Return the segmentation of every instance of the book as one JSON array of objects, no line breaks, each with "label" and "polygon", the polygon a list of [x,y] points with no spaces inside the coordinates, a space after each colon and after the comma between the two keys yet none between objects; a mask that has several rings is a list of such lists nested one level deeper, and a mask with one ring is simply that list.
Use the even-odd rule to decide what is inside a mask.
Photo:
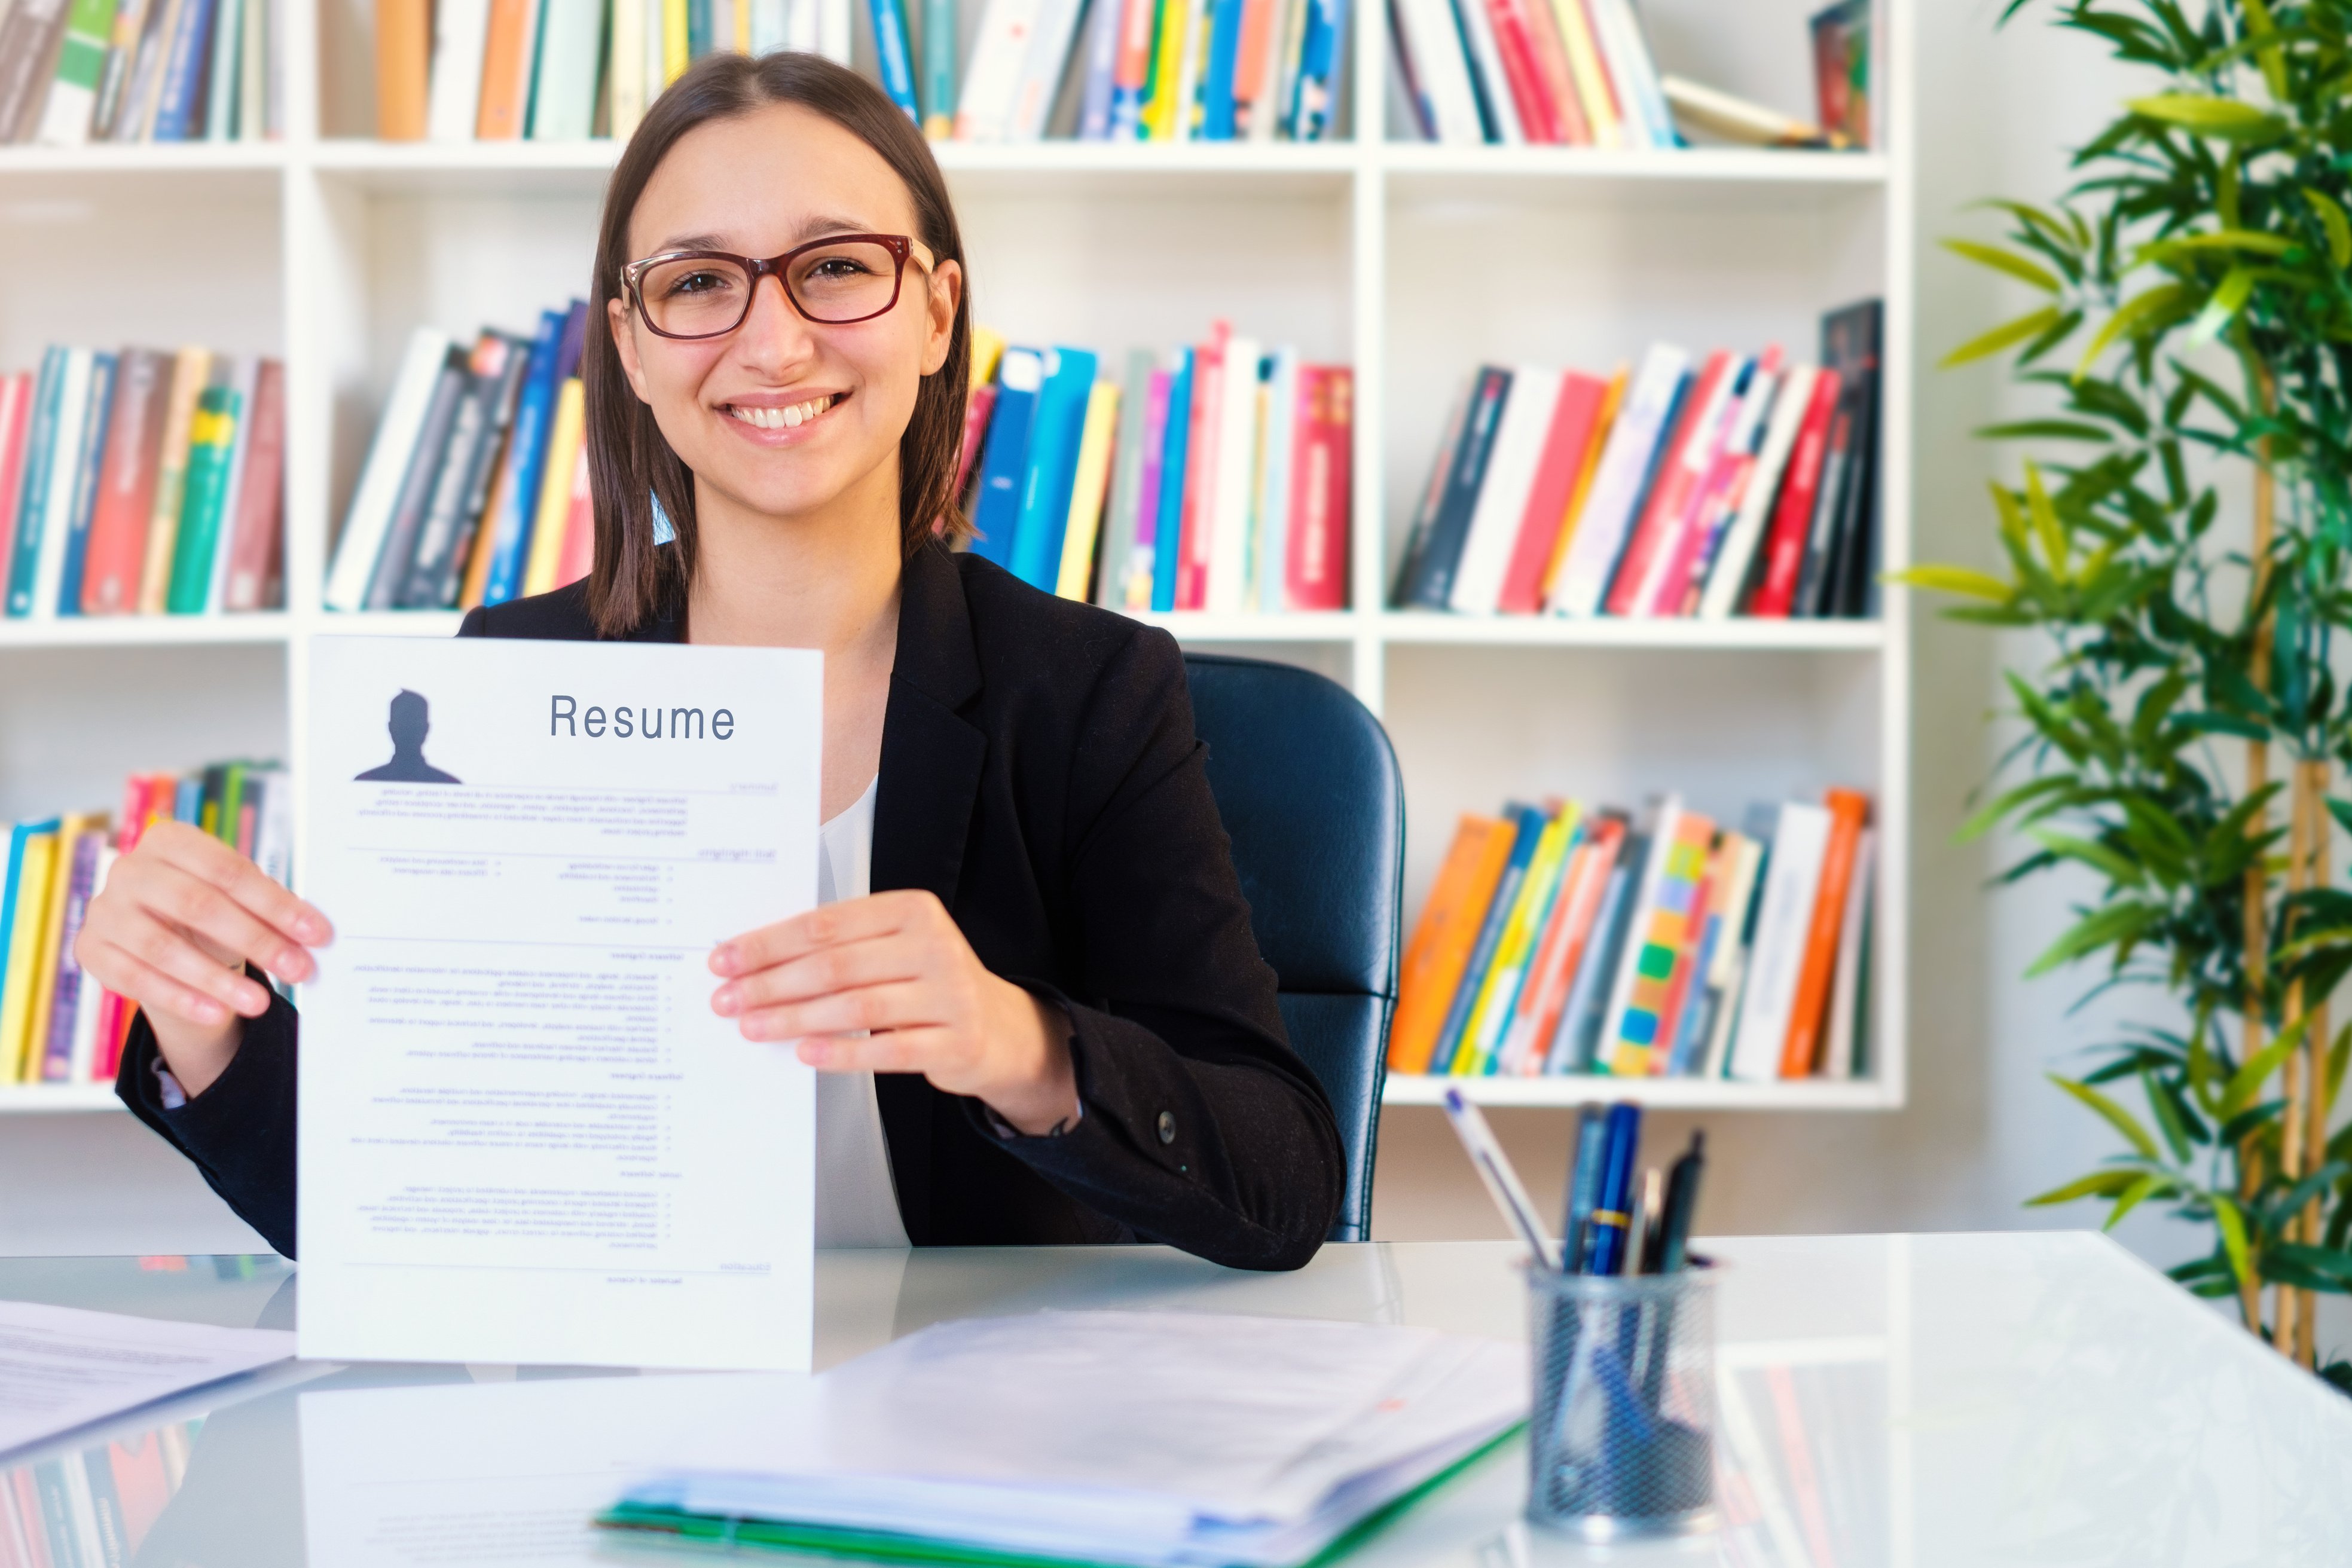
[{"label": "book", "polygon": [[1790,1001],[1787,1029],[1780,1060],[1780,1077],[1809,1077],[1819,1069],[1829,989],[1840,943],[1840,929],[1868,808],[1867,799],[1852,789],[1833,789],[1826,792],[1823,801],[1830,819],[1813,898],[1805,925],[1801,957]]},{"label": "book", "polygon": [[205,68],[207,72],[202,138],[210,141],[234,140],[237,120],[238,70],[247,16],[260,0],[216,0]]},{"label": "book", "polygon": [[1559,878],[1581,819],[1580,810],[1570,803],[1549,810],[1501,930],[1499,939],[1465,1019],[1461,1050],[1457,1053],[1453,1071],[1465,1075],[1492,1074],[1497,1067],[1503,1032],[1517,1004],[1533,944],[1558,890]]},{"label": "book", "polygon": [[1514,835],[1510,852],[1486,912],[1460,983],[1444,1015],[1430,1061],[1429,1071],[1444,1074],[1466,1070],[1471,1061],[1465,1049],[1471,1018],[1548,823],[1547,814],[1538,807],[1514,802],[1506,805],[1505,819],[1512,823]]},{"label": "book", "polygon": [[64,406],[69,354],[64,347],[53,346],[45,351],[33,394],[15,511],[15,530],[0,585],[6,614],[14,619],[31,615],[39,559],[55,471],[60,463],[58,427]]},{"label": "book", "polygon": [[1660,78],[1661,90],[1674,119],[1727,141],[1748,146],[1816,148],[1844,144],[1843,132],[1834,141],[1822,126],[1795,119],[1765,105],[1668,73]]},{"label": "book", "polygon": [[235,386],[221,382],[205,388],[190,425],[190,455],[165,610],[173,614],[201,613],[205,610],[227,497],[230,458],[241,410]]},{"label": "book", "polygon": [[1460,613],[1491,614],[1498,608],[1504,585],[1560,399],[1561,372],[1522,364],[1508,371],[1507,395],[1495,429],[1486,470],[1478,483],[1446,606]]},{"label": "book", "polygon": [[1133,539],[1129,549],[1120,608],[1147,612],[1153,607],[1158,580],[1156,539],[1161,510],[1165,459],[1171,436],[1171,413],[1176,383],[1176,371],[1155,364],[1148,380],[1132,524]]},{"label": "book", "polygon": [[44,926],[61,821],[53,818],[44,821],[20,822],[11,831],[5,910],[0,912],[0,1082],[20,1082],[31,1022],[35,974],[46,935]]},{"label": "book", "polygon": [[1475,376],[1451,408],[1408,529],[1391,593],[1391,605],[1401,606],[1405,602],[1409,588],[1420,582],[1429,571],[1428,559],[1439,515],[1442,511],[1470,413],[1482,388],[1482,378]]},{"label": "book", "polygon": [[1212,487],[1203,497],[1206,531],[1205,576],[1193,606],[1222,614],[1244,610],[1251,566],[1250,514],[1257,477],[1255,461],[1265,364],[1256,340],[1234,334],[1223,344],[1222,392],[1215,410],[1214,457],[1205,467]]},{"label": "book", "polygon": [[1671,1021],[1661,1028],[1660,1043],[1652,1055],[1652,1071],[1671,1076],[1694,1076],[1711,1031],[1712,1010],[1721,998],[1709,983],[1717,967],[1717,952],[1727,942],[1735,940],[1753,883],[1742,883],[1743,873],[1752,877],[1754,843],[1742,834],[1728,830],[1718,834],[1697,904],[1696,938],[1680,956],[1672,984]]},{"label": "book", "polygon": [[1736,492],[1752,464],[1778,382],[1779,350],[1775,348],[1747,364],[1711,443],[1705,474],[1692,488],[1680,517],[1672,527],[1637,597],[1636,612],[1647,615],[1684,616],[1696,609],[1696,584],[1704,580],[1703,563],[1709,559],[1738,500]]},{"label": "book", "polygon": [[181,12],[194,0],[151,0],[119,119],[112,133],[115,140],[131,141],[146,141],[152,138],[163,80],[165,61],[179,30]]},{"label": "book", "polygon": [[[48,991],[41,1078],[47,1082],[73,1082],[87,1075],[89,1047],[82,1046],[82,1073],[76,1072],[77,1040],[82,1039],[83,976],[75,949],[89,903],[96,889],[106,834],[104,818],[83,817],[75,831],[61,831],[58,866],[54,874],[56,939]],[[88,998],[94,1018],[96,997]]]},{"label": "book", "polygon": [[1832,823],[1827,809],[1791,800],[1780,807],[1751,944],[1738,1028],[1729,1048],[1727,1076],[1746,1081],[1768,1081],[1780,1077]]},{"label": "book", "polygon": [[1079,456],[1079,449],[1097,361],[1093,352],[1058,346],[1044,352],[1045,377],[1034,411],[1020,487],[1020,502],[1006,567],[1029,585],[1054,592],[1059,577],[1063,540]]},{"label": "book", "polygon": [[1730,1046],[1736,1030],[1748,958],[1754,940],[1764,873],[1769,863],[1769,841],[1757,836],[1757,830],[1770,831],[1770,821],[1757,821],[1758,813],[1752,812],[1747,829],[1738,835],[1739,856],[1734,865],[1721,939],[1712,951],[1705,978],[1704,1037],[1698,1043],[1692,1069],[1696,1076],[1721,1080],[1727,1073]]},{"label": "book", "polygon": [[226,389],[236,410],[221,486],[220,509],[204,575],[202,607],[205,612],[218,613],[225,608],[235,517],[249,456],[253,403],[257,388],[260,362],[255,356],[238,356],[231,361]]},{"label": "book", "polygon": [[1000,361],[995,405],[989,423],[972,518],[975,534],[971,551],[1010,570],[1022,508],[1033,423],[1046,381],[1046,359],[1038,350],[1007,347]]},{"label": "book", "polygon": [[1592,146],[1612,150],[1627,145],[1623,115],[1605,68],[1590,17],[1589,0],[1551,0],[1553,14],[1580,107],[1588,123]]},{"label": "book", "polygon": [[1564,875],[1551,917],[1538,942],[1502,1052],[1502,1071],[1528,1076],[1549,1070],[1545,1049],[1556,1034],[1602,908],[1602,902],[1625,838],[1625,819],[1614,813],[1601,813],[1593,822]]},{"label": "book", "polygon": [[[952,135],[956,106],[957,12],[955,0],[922,0],[923,129],[931,140],[941,140]],[[754,53],[768,52],[756,39]]]},{"label": "book", "polygon": [[69,0],[20,0],[0,16],[0,142],[30,141],[37,126],[68,21]]},{"label": "book", "polygon": [[1668,551],[1686,506],[1712,460],[1713,446],[1742,369],[1732,355],[1717,350],[1707,359],[1668,434],[1654,478],[1617,564],[1602,607],[1612,615],[1623,616],[1643,612],[1653,562]]},{"label": "book", "polygon": [[1875,830],[1865,826],[1857,841],[1838,927],[1837,947],[1820,1066],[1822,1077],[1845,1081],[1857,1076],[1862,1038],[1868,1023],[1862,1011],[1863,978],[1875,865]]},{"label": "book", "polygon": [[1211,558],[1224,399],[1228,395],[1231,367],[1226,355],[1231,338],[1230,323],[1222,319],[1213,322],[1208,341],[1193,349],[1186,461],[1181,470],[1178,528],[1171,540],[1176,564],[1174,610],[1205,609]]},{"label": "book", "polygon": [[116,127],[147,17],[153,6],[151,0],[120,0],[110,25],[107,51],[91,112],[90,140],[116,140]]},{"label": "book", "polygon": [[1640,126],[1641,145],[1669,150],[1680,144],[1666,105],[1657,71],[1629,0],[1587,0],[1594,33],[1619,105],[1629,124]]},{"label": "book", "polygon": [[458,409],[410,566],[395,602],[402,608],[443,608],[457,602],[462,576],[474,552],[489,504],[497,465],[530,363],[530,345],[527,340],[493,329],[479,333],[468,359],[469,385]]},{"label": "book", "polygon": [[1200,140],[1234,141],[1236,128],[1235,78],[1238,67],[1242,29],[1246,8],[1245,0],[1212,0],[1207,7],[1209,33],[1203,74],[1200,83]]},{"label": "book", "polygon": [[998,393],[997,386],[991,383],[972,386],[968,392],[965,421],[960,440],[958,465],[953,491],[958,506],[963,506],[970,492],[970,484],[983,444]]},{"label": "book", "polygon": [[151,495],[136,605],[141,613],[165,612],[184,495],[193,428],[200,398],[213,380],[214,356],[202,347],[184,347],[175,352],[164,402],[155,477]]},{"label": "book", "polygon": [[958,141],[999,141],[1011,140],[1013,113],[1029,48],[1038,26],[1045,0],[986,0],[958,95],[953,134]]},{"label": "book", "polygon": [[1479,370],[1457,448],[1425,540],[1418,549],[1409,544],[1405,561],[1414,574],[1400,581],[1396,600],[1401,608],[1446,609],[1449,605],[1455,576],[1512,384],[1511,371],[1495,366]]},{"label": "book", "polygon": [[539,32],[529,113],[529,137],[532,140],[584,141],[591,133],[595,107],[600,50],[604,42],[604,5],[575,0],[567,5],[560,2],[544,6]]},{"label": "book", "polygon": [[474,135],[480,141],[521,139],[526,130],[540,13],[539,0],[490,0],[485,34]]},{"label": "book", "polygon": [[1160,422],[1165,418],[1165,384],[1150,350],[1134,349],[1127,355],[1118,409],[1118,423],[1112,444],[1113,467],[1100,527],[1102,541],[1093,602],[1108,608],[1129,609],[1129,585],[1137,542],[1137,524],[1144,490],[1149,422],[1157,382]]},{"label": "book", "polygon": [[1696,900],[1715,832],[1710,819],[1685,809],[1678,799],[1670,798],[1662,806],[1642,884],[1637,891],[1623,958],[1615,970],[1601,1056],[1611,1072],[1622,1076],[1645,1076],[1670,1021],[1670,985],[1679,960],[1696,939]]},{"label": "book", "polygon": [[1735,515],[1706,573],[1697,612],[1704,619],[1725,620],[1736,612],[1804,419],[1811,405],[1819,369],[1809,364],[1793,367],[1777,386],[1769,423]]},{"label": "book", "polygon": [[469,580],[461,593],[461,604],[500,603],[517,597],[523,590],[549,437],[559,392],[566,374],[563,361],[572,333],[571,313],[563,310],[544,311],[532,344],[510,434],[484,526],[485,536],[478,551],[481,579],[478,592]]},{"label": "book", "polygon": [[1838,0],[1809,18],[1817,110],[1822,128],[1839,134],[1846,145],[1865,150],[1874,145],[1873,97],[1870,89],[1872,0]]},{"label": "book", "polygon": [[1156,612],[1176,609],[1185,488],[1195,425],[1193,384],[1197,355],[1192,348],[1178,348],[1173,356],[1165,419],[1165,437],[1158,475],[1158,507],[1150,540],[1151,590],[1147,608]]},{"label": "book", "polygon": [[561,525],[562,542],[551,576],[552,587],[564,587],[586,578],[593,569],[595,539],[593,502],[588,450],[584,438],[575,450],[566,472],[568,476],[564,498],[565,512]]},{"label": "book", "polygon": [[[96,356],[89,349],[71,348],[62,350],[56,411],[40,495],[30,579],[12,576],[8,608],[11,614],[51,618],[58,613],[68,546],[72,528],[85,449],[84,434],[91,419],[90,392]],[[26,540],[20,536],[16,565],[21,568],[26,559]],[[28,504],[23,507],[27,522],[34,517]]]},{"label": "book", "polygon": [[1118,28],[1105,139],[1124,141],[1138,140],[1142,136],[1144,99],[1150,82],[1155,28],[1160,8],[1154,0],[1118,0]]},{"label": "book", "polygon": [[1517,837],[1516,823],[1466,813],[1460,818],[1452,842],[1401,959],[1397,1006],[1391,1027],[1388,1061],[1391,1071],[1411,1073],[1429,1072],[1440,1030],[1460,983]]},{"label": "book", "polygon": [[1552,613],[1588,618],[1601,612],[1643,496],[1654,455],[1662,449],[1689,380],[1689,355],[1671,345],[1658,344],[1647,350],[1627,388],[1622,407],[1612,428],[1546,608]]},{"label": "book", "polygon": [[1743,607],[1748,615],[1786,618],[1794,605],[1811,524],[1819,500],[1833,417],[1842,395],[1842,379],[1832,371],[1822,369],[1814,379],[1811,399],[1801,419],[1769,526],[1766,530],[1760,558],[1754,565],[1759,578]]},{"label": "book", "polygon": [[1059,567],[1055,591],[1059,597],[1086,601],[1089,597],[1110,476],[1112,440],[1121,399],[1118,384],[1106,381],[1092,384],[1085,411],[1076,464],[1062,537]]},{"label": "book", "polygon": [[1528,137],[1509,91],[1486,0],[1451,0],[1457,29],[1465,41],[1473,89],[1479,105],[1486,141],[1512,146],[1524,145]]},{"label": "book", "polygon": [[375,611],[395,609],[411,570],[439,476],[446,463],[450,438],[459,412],[473,386],[468,350],[453,345],[446,349],[428,393],[424,413],[407,454],[376,563],[369,577],[362,607]]},{"label": "book", "polygon": [[373,53],[376,97],[376,137],[383,141],[421,141],[426,133],[434,9],[432,0],[375,0]]},{"label": "book", "polygon": [[281,602],[285,451],[285,373],[282,362],[266,358],[257,361],[249,417],[243,423],[241,437],[246,443],[245,463],[236,488],[236,509],[225,550],[227,565],[222,586],[220,609],[234,613],[270,608]]},{"label": "book", "polygon": [[[606,76],[610,137],[625,144],[633,135],[646,109],[659,93],[657,0],[612,0]],[[755,16],[770,6],[755,7]]]},{"label": "book", "polygon": [[71,0],[61,27],[55,68],[49,81],[34,140],[47,145],[80,145],[89,141],[99,86],[104,70],[115,8],[114,0]]},{"label": "book", "polygon": [[902,0],[868,0],[868,13],[881,83],[894,103],[919,127],[923,122],[917,95],[913,63]]},{"label": "book", "polygon": [[1579,479],[1589,470],[1588,455],[1596,447],[1610,384],[1595,377],[1570,371],[1560,377],[1549,423],[1541,438],[1539,457],[1528,485],[1493,608],[1501,612],[1532,614],[1540,612],[1545,576],[1569,519],[1570,505]]},{"label": "book", "polygon": [[1820,616],[1858,616],[1869,611],[1878,520],[1879,365],[1883,319],[1883,301],[1872,298],[1828,314],[1822,323],[1822,362],[1837,370],[1851,390],[1852,423],[1849,463],[1811,612]]},{"label": "book", "polygon": [[[1312,412],[1301,399],[1299,358],[1294,348],[1277,347],[1266,356],[1262,382],[1255,491],[1251,505],[1252,561],[1247,608],[1263,612],[1280,612],[1291,604],[1292,528],[1304,510],[1292,508],[1291,469]],[[1329,575],[1328,541],[1318,539],[1313,569],[1318,578]]]},{"label": "book", "polygon": [[12,562],[36,382],[28,372],[0,375],[0,608],[5,608],[5,582]]},{"label": "book", "polygon": [[327,609],[355,612],[366,608],[369,588],[377,571],[404,478],[451,347],[449,337],[434,327],[420,326],[413,329],[363,465],[335,549],[323,596]]},{"label": "book", "polygon": [[84,421],[73,463],[72,492],[61,540],[61,556],[55,577],[36,582],[40,614],[74,617],[81,614],[81,591],[87,566],[89,538],[100,486],[120,356],[99,350],[91,355],[89,380],[85,396]]},{"label": "book", "polygon": [[560,386],[545,457],[540,471],[540,491],[534,507],[530,549],[520,594],[527,598],[550,591],[560,585],[557,580],[571,509],[572,480],[584,444],[584,386],[579,376],[568,376]]},{"label": "book", "polygon": [[1646,830],[1629,832],[1605,884],[1583,959],[1562,1008],[1555,1034],[1546,1049],[1546,1071],[1552,1072],[1581,1072],[1596,1071],[1614,977],[1618,974],[1633,925],[1639,888],[1658,841]]}]

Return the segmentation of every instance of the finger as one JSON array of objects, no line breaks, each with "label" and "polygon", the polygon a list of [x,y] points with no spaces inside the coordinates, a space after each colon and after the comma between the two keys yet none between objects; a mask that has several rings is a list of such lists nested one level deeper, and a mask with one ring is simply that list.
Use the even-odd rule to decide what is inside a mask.
[{"label": "finger", "polygon": [[142,1009],[206,1028],[215,1028],[228,1021],[234,1010],[205,989],[183,982],[120,946],[103,943],[84,967],[100,977],[107,988],[136,1003]]},{"label": "finger", "polygon": [[236,968],[222,965],[197,949],[185,934],[151,915],[142,915],[107,933],[103,940],[146,966],[212,998],[225,1008],[247,1017],[258,1017],[268,1009],[268,996],[265,989]]},{"label": "finger", "polygon": [[867,1037],[816,1036],[803,1038],[796,1043],[796,1055],[806,1064],[824,1071],[919,1072],[938,1061],[953,1044],[951,1030],[931,1026],[887,1032]]},{"label": "finger", "polygon": [[806,999],[856,988],[920,977],[925,968],[925,952],[919,943],[907,940],[901,932],[832,946],[750,974],[719,987],[711,998],[714,1010],[723,1016],[734,1016],[763,1007]]},{"label": "finger", "polygon": [[900,930],[940,907],[937,898],[925,891],[894,891],[819,906],[802,915],[734,937],[713,949],[710,968],[723,976],[746,975],[840,943],[869,939]]},{"label": "finger", "polygon": [[270,972],[296,981],[310,978],[315,967],[306,947],[264,920],[215,884],[174,865],[157,869],[142,902],[149,911],[237,959],[247,960]]},{"label": "finger", "polygon": [[739,1027],[745,1040],[782,1040],[808,1035],[849,1033],[863,1030],[911,1028],[943,1023],[934,988],[923,982],[899,981],[840,991],[808,1000],[756,1009],[741,1016]]},{"label": "finger", "polygon": [[[175,831],[163,839],[158,850],[167,862],[211,885],[292,941],[311,946],[322,946],[332,939],[332,927],[320,912],[278,883],[250,860],[214,837],[182,823],[173,823]],[[151,831],[161,832],[163,823]]]}]

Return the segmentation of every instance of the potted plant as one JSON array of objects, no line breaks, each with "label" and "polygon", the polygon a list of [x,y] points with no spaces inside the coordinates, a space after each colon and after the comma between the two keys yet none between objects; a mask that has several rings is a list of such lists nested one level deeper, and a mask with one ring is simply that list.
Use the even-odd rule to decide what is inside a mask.
[{"label": "potted plant", "polygon": [[[2047,412],[1979,433],[2019,452],[2014,477],[1991,486],[2004,572],[1922,565],[1900,580],[1959,598],[1953,617],[2042,632],[2049,657],[2006,675],[2026,737],[2001,760],[2002,787],[1963,831],[2007,824],[2031,846],[2000,877],[2011,883],[2066,864],[2088,869],[2101,891],[2028,973],[2095,959],[2107,984],[2149,982],[2179,998],[2178,1028],[2129,1030],[2094,1049],[2092,1071],[2054,1082],[2112,1126],[2124,1146],[2095,1171],[2031,1201],[2106,1200],[2108,1225],[2146,1203],[2211,1228],[2210,1252],[2171,1271],[2199,1294],[2234,1298],[2247,1327],[2314,1366],[2314,1293],[2352,1291],[2352,1134],[2330,1131],[2352,1032],[2331,1028],[2330,998],[2352,962],[2352,893],[2335,883],[2329,836],[2352,812],[2335,789],[2352,751],[2352,697],[2333,671],[2334,634],[2352,620],[2352,0],[2053,0],[2054,24],[2094,35],[2153,80],[2074,157],[2074,184],[2048,206],[1997,201],[2007,225],[1998,241],[1948,240],[1951,250],[2031,287],[2042,303],[1951,351],[1946,364],[2005,354]],[[2251,473],[2252,517],[2225,516],[2221,486]],[[2352,1390],[2352,1365],[2325,1370]]]}]

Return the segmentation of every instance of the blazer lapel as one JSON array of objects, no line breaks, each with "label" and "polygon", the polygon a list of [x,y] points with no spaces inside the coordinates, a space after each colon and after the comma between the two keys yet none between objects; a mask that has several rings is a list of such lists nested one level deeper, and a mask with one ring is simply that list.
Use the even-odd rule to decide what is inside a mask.
[{"label": "blazer lapel", "polygon": [[[981,690],[980,675],[960,569],[944,549],[926,544],[907,562],[902,577],[898,639],[879,762],[871,870],[873,891],[925,889],[952,909],[971,820],[986,758],[986,737],[959,711]],[[877,1074],[877,1094],[901,1216],[911,1241],[923,1246],[930,1238],[932,1119],[940,1096],[918,1074]]]}]

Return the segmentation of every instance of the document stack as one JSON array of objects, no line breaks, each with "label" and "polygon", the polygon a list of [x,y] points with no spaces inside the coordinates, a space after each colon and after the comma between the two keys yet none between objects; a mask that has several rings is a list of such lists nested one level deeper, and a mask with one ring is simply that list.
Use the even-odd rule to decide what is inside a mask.
[{"label": "document stack", "polygon": [[1515,1430],[1526,1411],[1528,1382],[1520,1347],[1402,1327],[1171,1312],[1072,1312],[942,1323],[812,1380],[803,1409],[782,1409],[769,1396],[749,1419],[678,1427],[692,1461],[635,1488],[598,1521],[609,1528],[856,1554],[905,1552],[940,1559],[1029,1557],[1143,1566],[1302,1563]]}]

